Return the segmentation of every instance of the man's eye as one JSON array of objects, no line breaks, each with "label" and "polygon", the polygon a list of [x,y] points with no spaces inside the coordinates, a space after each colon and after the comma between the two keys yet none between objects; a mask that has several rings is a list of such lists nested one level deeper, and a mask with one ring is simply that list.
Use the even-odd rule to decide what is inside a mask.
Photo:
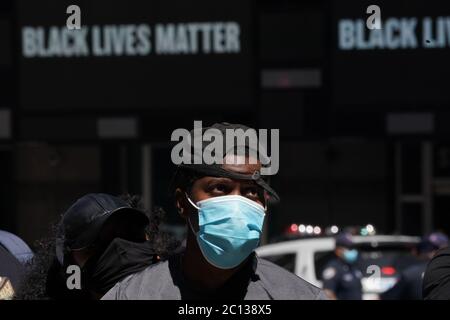
[{"label": "man's eye", "polygon": [[211,189],[213,192],[224,193],[228,190],[227,186],[223,184],[215,184],[217,185],[213,185]]},{"label": "man's eye", "polygon": [[247,195],[245,196],[252,197],[258,197],[259,195],[258,193],[258,189],[256,188],[250,188],[248,189],[247,189],[245,193]]}]

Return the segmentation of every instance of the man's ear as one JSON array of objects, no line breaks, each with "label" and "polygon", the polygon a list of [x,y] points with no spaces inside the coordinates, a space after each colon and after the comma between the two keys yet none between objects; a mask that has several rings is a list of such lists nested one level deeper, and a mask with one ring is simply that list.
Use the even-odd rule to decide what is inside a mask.
[{"label": "man's ear", "polygon": [[184,218],[186,219],[188,214],[186,207],[186,201],[187,203],[185,192],[179,188],[178,187],[175,191],[175,204],[179,214]]}]

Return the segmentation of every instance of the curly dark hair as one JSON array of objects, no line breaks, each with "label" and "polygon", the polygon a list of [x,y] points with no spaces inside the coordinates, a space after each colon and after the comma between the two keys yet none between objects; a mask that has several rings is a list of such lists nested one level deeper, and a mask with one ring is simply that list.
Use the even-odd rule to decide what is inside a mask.
[{"label": "curly dark hair", "polygon": [[[39,240],[35,242],[36,252],[32,260],[26,266],[26,273],[22,280],[21,284],[16,292],[14,299],[19,300],[47,300],[54,299],[56,295],[63,295],[66,293],[61,291],[49,293],[49,281],[58,281],[54,275],[61,270],[61,266],[58,261],[56,255],[56,242],[64,240],[63,228],[61,228],[62,218],[58,222],[51,225],[50,232],[51,236]],[[124,194],[119,197],[135,208],[139,209],[145,213],[149,219],[149,224],[146,229],[149,240],[156,254],[163,260],[167,259],[171,255],[181,246],[174,236],[160,229],[165,217],[165,212],[162,208],[157,207],[152,210],[145,209],[140,196],[127,194]],[[77,299],[77,297],[69,295],[61,298],[72,298]]]},{"label": "curly dark hair", "polygon": [[128,203],[131,207],[136,208],[144,212],[147,216],[149,220],[149,224],[146,230],[149,240],[152,244],[155,251],[162,259],[168,258],[180,245],[179,241],[171,234],[161,229],[161,226],[164,222],[166,213],[162,207],[156,207],[152,210],[146,209],[143,204],[141,197],[137,195],[124,194],[119,197]]},{"label": "curly dark hair", "polygon": [[20,287],[16,291],[14,299],[21,300],[46,300],[51,299],[47,293],[47,282],[48,272],[56,260],[56,256],[55,249],[57,240],[62,238],[60,231],[59,223],[53,223],[50,228],[51,236],[41,239],[35,242],[36,251],[33,257],[26,265],[26,273],[21,282]]}]

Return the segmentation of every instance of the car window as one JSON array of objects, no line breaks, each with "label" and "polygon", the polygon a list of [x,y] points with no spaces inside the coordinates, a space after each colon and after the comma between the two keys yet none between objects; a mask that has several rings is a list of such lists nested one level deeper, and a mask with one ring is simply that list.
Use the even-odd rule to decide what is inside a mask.
[{"label": "car window", "polygon": [[273,255],[265,256],[261,257],[276,264],[279,266],[284,268],[289,271],[293,273],[295,273],[295,268],[296,264],[295,262],[296,258],[296,254],[294,253],[288,253],[290,254],[285,254]]}]

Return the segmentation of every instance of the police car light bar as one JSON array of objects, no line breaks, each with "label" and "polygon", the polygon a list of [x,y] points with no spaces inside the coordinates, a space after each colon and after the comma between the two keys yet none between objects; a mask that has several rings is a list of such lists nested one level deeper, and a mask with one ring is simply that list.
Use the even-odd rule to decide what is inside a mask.
[{"label": "police car light bar", "polygon": [[[336,224],[326,228],[322,228],[319,226],[292,223],[288,229],[286,233],[290,235],[294,235],[297,234],[301,236],[309,236],[330,235],[334,235],[348,228],[339,228]],[[356,234],[364,236],[375,235],[376,233],[375,228],[372,224],[368,224],[362,227],[352,227],[352,228]]]}]

